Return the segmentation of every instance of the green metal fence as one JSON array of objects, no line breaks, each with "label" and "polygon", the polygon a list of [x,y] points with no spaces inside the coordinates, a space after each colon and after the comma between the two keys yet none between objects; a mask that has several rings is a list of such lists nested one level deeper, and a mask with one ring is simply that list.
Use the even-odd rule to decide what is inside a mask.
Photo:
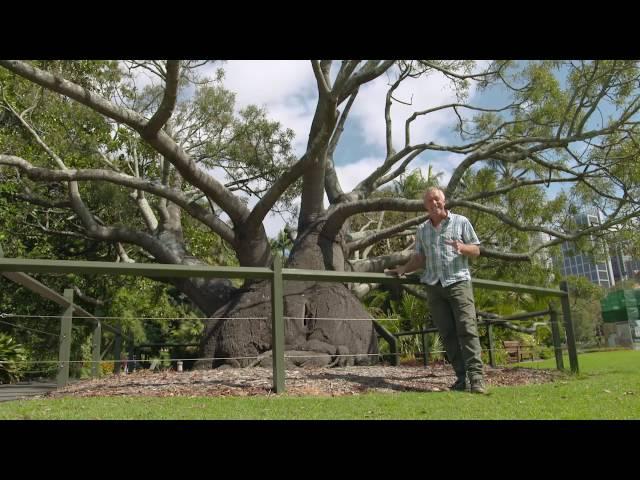
[{"label": "green metal fence", "polygon": [[[285,373],[283,302],[283,286],[285,281],[355,282],[395,284],[420,284],[418,276],[398,278],[379,273],[363,273],[307,270],[282,268],[282,259],[277,255],[272,269],[261,267],[237,267],[191,266],[156,264],[127,264],[104,262],[47,260],[0,258],[0,273],[12,280],[26,282],[25,276],[38,284],[25,273],[55,273],[133,275],[152,277],[183,277],[259,279],[272,281],[272,319],[273,388],[276,393],[285,392]],[[120,353],[123,337],[120,330],[100,322],[99,314],[96,318],[73,303],[73,290],[66,290],[64,297],[46,290],[42,295],[55,301],[65,309],[62,318],[58,385],[65,385],[68,380],[69,348],[68,340],[73,314],[77,313],[94,320],[93,346],[94,374],[98,375],[97,362],[101,358],[100,341],[102,329],[106,328],[116,333],[115,353],[116,374],[120,367]],[[479,279],[472,279],[473,288],[513,291],[560,298],[571,371],[575,373],[579,371],[576,347],[566,282],[561,282],[560,290]],[[559,313],[551,310],[544,312],[551,316],[558,368],[562,368],[562,353],[560,349],[560,335],[556,318]],[[392,344],[394,340],[381,329],[375,329]],[[128,338],[130,353],[134,347],[131,343],[133,339]],[[416,332],[423,335],[424,342],[426,332]],[[489,332],[490,347],[492,337]]]}]

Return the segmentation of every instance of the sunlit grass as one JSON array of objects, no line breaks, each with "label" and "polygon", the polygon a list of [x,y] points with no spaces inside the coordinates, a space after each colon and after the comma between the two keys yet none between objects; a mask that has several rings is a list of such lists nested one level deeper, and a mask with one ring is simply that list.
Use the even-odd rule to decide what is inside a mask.
[{"label": "sunlit grass", "polygon": [[[27,400],[0,403],[0,419],[248,419],[640,419],[640,351],[615,351],[583,354],[579,355],[580,375],[570,375],[550,384],[508,387],[492,387],[488,395],[475,395],[460,392],[398,393],[377,393],[339,397],[298,397],[283,395],[244,397],[164,397],[125,397],[67,398]],[[532,368],[554,368],[556,362],[550,360],[528,364]],[[565,357],[565,366],[570,364]]]}]

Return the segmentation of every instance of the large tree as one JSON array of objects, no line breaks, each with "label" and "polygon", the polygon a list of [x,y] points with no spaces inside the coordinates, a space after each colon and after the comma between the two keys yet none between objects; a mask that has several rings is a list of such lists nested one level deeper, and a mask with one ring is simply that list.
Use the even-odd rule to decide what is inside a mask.
[{"label": "large tree", "polygon": [[[62,234],[113,245],[122,260],[134,254],[138,260],[190,265],[204,262],[191,248],[189,235],[207,231],[233,250],[241,266],[270,266],[273,257],[263,223],[270,210],[290,207],[292,199],[300,195],[296,234],[286,265],[291,268],[378,271],[406,260],[410,250],[356,260],[354,254],[424,221],[422,201],[381,190],[399,177],[416,158],[438,152],[459,155],[459,160],[445,188],[449,207],[492,220],[494,227],[481,251],[484,256],[507,261],[530,261],[536,252],[559,243],[599,235],[640,215],[638,200],[638,111],[640,107],[638,62],[631,61],[492,62],[481,66],[465,61],[311,61],[318,95],[304,153],[295,157],[290,148],[291,135],[255,107],[233,114],[233,94],[196,76],[196,62],[33,62],[2,60],[0,71],[3,93],[1,165],[6,167],[2,179],[13,186],[3,194],[42,209],[37,222],[43,234]],[[373,323],[368,321],[335,321],[331,318],[370,318],[358,300],[345,285],[289,281],[285,288],[286,348],[325,357],[326,361],[368,363],[377,349]],[[253,358],[270,350],[269,285],[255,281],[238,288],[225,280],[175,279],[170,281],[209,317],[203,341],[203,355],[223,359],[214,364],[248,365]],[[359,90],[384,74],[390,79],[386,95],[382,97],[386,126],[386,156],[377,169],[350,191],[343,191],[332,160]],[[392,110],[399,100],[393,95],[404,81],[442,75],[457,93],[459,101],[416,111],[404,120],[404,138],[393,138]],[[450,111],[458,132],[450,144],[436,143],[434,138],[417,138],[411,133],[415,119]],[[358,215],[383,211],[413,213],[392,226],[352,231],[352,219]],[[601,225],[584,228],[572,222],[575,205],[596,205],[606,215]],[[493,107],[468,103],[466,93],[472,84],[480,100],[484,91],[499,91],[504,104]],[[122,67],[151,73],[159,82],[138,90]],[[247,203],[245,193],[259,197],[253,208]],[[223,169],[229,177],[224,181],[213,167]]]}]

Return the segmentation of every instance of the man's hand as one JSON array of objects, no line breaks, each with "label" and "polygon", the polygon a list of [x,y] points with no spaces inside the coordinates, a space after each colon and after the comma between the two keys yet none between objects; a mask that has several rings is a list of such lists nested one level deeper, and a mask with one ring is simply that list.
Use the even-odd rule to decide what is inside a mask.
[{"label": "man's hand", "polygon": [[417,269],[423,269],[425,264],[425,256],[415,251],[408,261],[403,265],[399,265],[395,268],[384,270],[384,273],[391,276],[403,277],[408,273],[415,271]]},{"label": "man's hand", "polygon": [[405,270],[404,265],[401,265],[397,267],[392,269],[385,269],[384,272],[387,275],[401,277],[405,276]]},{"label": "man's hand", "polygon": [[480,254],[480,250],[477,244],[466,244],[458,240],[445,240],[445,243],[453,247],[456,253],[472,258],[478,257]]},{"label": "man's hand", "polygon": [[462,242],[458,240],[445,240],[445,243],[450,246],[459,254],[463,254],[463,249],[466,245]]}]

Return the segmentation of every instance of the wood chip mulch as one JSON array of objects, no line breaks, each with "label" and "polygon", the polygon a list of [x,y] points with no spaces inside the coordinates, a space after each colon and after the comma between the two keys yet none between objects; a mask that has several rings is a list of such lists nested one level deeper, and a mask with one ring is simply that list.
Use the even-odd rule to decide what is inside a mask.
[{"label": "wood chip mulch", "polygon": [[[178,372],[172,371],[156,372],[141,370],[132,373],[76,382],[46,394],[47,398],[63,397],[144,396],[163,397],[182,396],[191,397],[272,395],[272,368],[251,368],[234,368]],[[328,368],[298,368],[294,370],[286,370],[285,388],[288,395],[301,396],[330,396],[355,395],[370,392],[434,392],[445,391],[456,380],[451,366],[434,364],[427,366],[367,366]],[[490,387],[549,383],[562,376],[558,371],[526,368],[492,368],[485,365],[485,383]]]}]

